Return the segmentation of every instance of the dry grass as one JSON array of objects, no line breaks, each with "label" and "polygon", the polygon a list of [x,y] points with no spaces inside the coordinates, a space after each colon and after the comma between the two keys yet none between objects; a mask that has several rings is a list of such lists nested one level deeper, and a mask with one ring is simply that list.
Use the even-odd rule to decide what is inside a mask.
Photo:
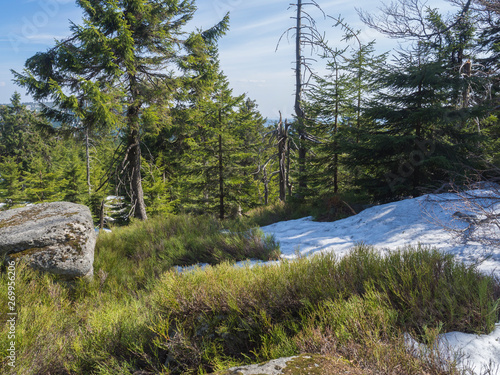
[{"label": "dry grass", "polygon": [[[90,282],[62,283],[19,264],[17,268],[16,289],[18,319],[16,327],[16,369],[11,371],[4,357],[0,363],[0,373],[21,375],[46,374],[201,374],[234,366],[305,353],[325,355],[325,368],[336,368],[335,359],[341,358],[354,373],[395,374],[460,374],[453,366],[445,370],[438,358],[424,359],[406,348],[403,332],[409,332],[431,346],[440,330],[460,330],[470,332],[489,332],[498,318],[497,304],[498,282],[456,262],[450,256],[428,249],[407,249],[383,258],[370,248],[360,247],[341,260],[328,255],[253,267],[234,267],[231,262],[181,273],[167,268],[194,258],[205,248],[211,257],[216,246],[220,246],[225,256],[212,261],[252,253],[230,250],[253,245],[260,255],[264,240],[234,228],[222,233],[219,225],[182,218],[176,226],[153,221],[148,225],[137,225],[122,230],[123,238],[115,234],[101,238],[96,260],[94,280]],[[6,307],[8,278],[4,268],[0,273],[0,306]],[[8,324],[0,328],[0,346],[9,347]],[[182,243],[186,255],[164,254],[177,247],[172,245]]]}]

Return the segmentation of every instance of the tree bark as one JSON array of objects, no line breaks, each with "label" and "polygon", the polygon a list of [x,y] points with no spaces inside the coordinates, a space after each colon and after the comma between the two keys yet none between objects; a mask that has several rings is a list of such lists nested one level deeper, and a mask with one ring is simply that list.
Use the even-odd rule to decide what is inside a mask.
[{"label": "tree bark", "polygon": [[[290,181],[290,147],[291,147],[290,143],[290,139],[287,137],[286,157],[287,162],[286,171],[286,184],[288,191],[288,196],[291,197],[292,195],[292,185]],[[287,124],[286,127],[287,128],[288,128]]]},{"label": "tree bark", "polygon": [[304,135],[300,135],[299,144],[298,154],[299,158],[299,182],[298,180],[299,186],[300,195],[299,199],[304,197],[305,191],[307,189],[307,185],[305,173],[306,168],[305,167],[306,158],[307,154],[307,150],[305,146],[305,140],[303,136]]},{"label": "tree bark", "polygon": [[131,198],[133,209],[133,214],[135,218],[142,220],[147,220],[146,206],[144,200],[144,195],[142,186],[141,165],[141,156],[139,124],[139,116],[141,104],[138,99],[139,95],[138,83],[135,74],[129,72],[129,77],[130,91],[132,95],[132,102],[129,104],[127,116],[129,136],[128,134],[129,160],[129,170],[131,193]]},{"label": "tree bark", "polygon": [[[295,70],[296,80],[296,85],[295,100],[294,107],[296,115],[298,119],[303,119],[303,112],[301,107],[302,81],[302,60],[301,47],[302,25],[302,0],[297,0],[296,31],[296,66]],[[299,126],[301,125],[299,121]]]},{"label": "tree bark", "polygon": [[301,47],[302,29],[302,0],[297,0],[296,33],[296,68],[295,72],[296,76],[295,109],[298,124],[299,144],[299,179],[298,177],[299,189],[301,192],[305,190],[307,186],[305,178],[305,160],[307,151],[304,144],[304,120],[305,116],[302,107],[302,85],[303,87],[302,78],[302,51]]},{"label": "tree bark", "polygon": [[87,179],[87,183],[89,197],[91,194],[91,189],[90,170],[90,156],[89,133],[89,129],[87,126],[85,129],[85,133],[86,153],[86,161]]},{"label": "tree bark", "polygon": [[285,203],[286,197],[287,169],[286,160],[288,140],[287,124],[283,125],[281,117],[278,126],[278,132],[277,136],[278,142],[279,173],[279,188],[280,200]]},{"label": "tree bark", "polygon": [[105,199],[103,198],[101,202],[99,213],[99,228],[102,230],[104,227],[104,215],[105,203]]},{"label": "tree bark", "polygon": [[129,154],[129,158],[130,162],[129,166],[129,170],[131,182],[132,203],[134,210],[134,217],[143,220],[147,220],[146,206],[144,200],[144,195],[142,186],[141,165],[141,154],[139,132],[135,128],[130,135],[129,140],[129,144],[132,145]]},{"label": "tree bark", "polygon": [[222,112],[219,108],[219,125],[220,129],[218,142],[219,142],[218,148],[219,174],[219,209],[220,213],[219,214],[221,220],[223,220],[225,216],[224,203],[224,185],[223,166],[223,162],[222,139]]},{"label": "tree bark", "polygon": [[266,168],[264,166],[263,172],[264,190],[264,203],[266,207],[268,205],[269,191],[268,183],[267,172]]},{"label": "tree bark", "polygon": [[[338,129],[339,115],[340,115],[339,110],[339,97],[340,99],[339,90],[339,70],[337,64],[335,69],[336,77],[336,85],[335,89],[336,91],[335,112],[334,129],[333,133],[336,138]],[[334,150],[334,161],[333,159],[334,164],[333,169],[334,174],[333,178],[334,188],[335,195],[338,191],[338,155],[339,157],[338,150],[338,145],[335,138],[335,140],[333,144]]]}]

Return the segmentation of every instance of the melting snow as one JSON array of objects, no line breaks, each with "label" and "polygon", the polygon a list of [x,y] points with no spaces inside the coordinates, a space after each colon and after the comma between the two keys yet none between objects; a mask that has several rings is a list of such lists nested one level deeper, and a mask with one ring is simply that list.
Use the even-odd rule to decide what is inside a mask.
[{"label": "melting snow", "polygon": [[[373,246],[381,251],[392,250],[410,245],[429,245],[454,254],[460,260],[466,262],[482,261],[478,269],[486,273],[493,273],[500,276],[500,244],[492,247],[492,242],[500,240],[499,220],[495,217],[500,214],[500,195],[497,190],[476,190],[458,194],[427,195],[420,197],[372,207],[354,216],[334,222],[314,222],[311,217],[277,223],[261,228],[267,234],[272,234],[279,243],[284,258],[292,258],[322,252],[334,252],[339,256],[343,256],[357,244],[364,243]],[[488,373],[500,375],[500,322],[493,333],[481,336],[456,332],[448,333],[441,336],[441,350],[452,352],[461,365],[470,369],[476,374]],[[478,239],[486,239],[492,240],[487,243]]]}]

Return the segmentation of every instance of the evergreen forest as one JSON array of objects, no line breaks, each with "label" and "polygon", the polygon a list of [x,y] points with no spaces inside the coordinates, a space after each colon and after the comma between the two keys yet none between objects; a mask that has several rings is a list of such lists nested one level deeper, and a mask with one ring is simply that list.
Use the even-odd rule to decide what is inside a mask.
[{"label": "evergreen forest", "polygon": [[[456,4],[454,14],[441,15],[438,10],[417,1],[402,0],[383,7],[377,17],[358,11],[365,25],[401,42],[401,48],[392,54],[377,54],[376,40],[364,44],[356,31],[342,17],[327,16],[340,35],[335,43],[326,42],[307,8],[321,5],[295,3],[297,25],[288,30],[296,41],[294,116],[274,121],[263,118],[254,99],[233,91],[220,66],[217,43],[229,29],[230,13],[208,30],[185,31],[196,10],[195,1],[154,2],[145,0],[127,1],[76,1],[83,11],[83,24],[71,24],[71,37],[56,42],[52,48],[28,58],[23,71],[13,71],[15,82],[39,103],[41,110],[29,110],[15,92],[10,103],[0,107],[0,201],[6,209],[29,203],[64,200],[89,205],[97,221],[125,223],[131,218],[146,219],[151,215],[186,213],[215,215],[219,218],[236,217],[258,207],[287,201],[293,205],[315,205],[330,209],[341,201],[369,203],[394,201],[477,179],[496,180],[500,161],[497,144],[500,127],[498,114],[500,15],[497,3],[486,0]],[[110,197],[115,198],[114,213],[104,212]]]},{"label": "evergreen forest", "polygon": [[[383,252],[365,243],[358,243],[345,255],[322,249],[312,256],[298,246],[293,257],[284,256],[275,237],[258,227],[310,215],[319,221],[333,221],[351,216],[370,206],[500,181],[500,2],[496,0],[444,0],[450,10],[443,12],[422,0],[384,0],[377,14],[357,12],[368,33],[350,25],[356,21],[322,12],[321,0],[292,0],[289,27],[275,42],[293,44],[294,60],[287,66],[294,89],[289,94],[291,113],[277,111],[273,118],[264,118],[254,97],[234,90],[222,67],[222,42],[230,30],[230,12],[206,29],[197,28],[195,15],[201,0],[75,0],[83,15],[80,23],[70,23],[68,36],[28,58],[23,68],[11,71],[19,90],[0,109],[0,211],[43,202],[67,201],[89,206],[99,232],[93,253],[93,278],[68,280],[29,267],[24,261],[7,263],[7,253],[0,262],[1,352],[0,374],[119,375],[240,374],[238,367],[288,357],[290,365],[282,374],[489,375],[499,373],[500,363],[491,361],[477,372],[458,363],[466,356],[440,353],[441,334],[453,332],[490,336],[481,340],[497,345],[500,314],[500,280],[498,273],[484,274],[475,261],[420,244]],[[389,53],[381,53],[376,40],[365,41],[370,32],[392,39],[400,47]],[[327,40],[314,15],[328,21],[338,38]],[[367,222],[399,221],[391,208],[383,218],[372,216]],[[304,223],[307,233],[289,236],[309,241],[313,231]],[[37,105],[22,104],[25,91]],[[482,347],[471,346],[487,359],[490,353]],[[345,225],[350,233],[373,234]],[[468,223],[475,218],[456,211]],[[15,301],[15,312],[6,309]]]}]

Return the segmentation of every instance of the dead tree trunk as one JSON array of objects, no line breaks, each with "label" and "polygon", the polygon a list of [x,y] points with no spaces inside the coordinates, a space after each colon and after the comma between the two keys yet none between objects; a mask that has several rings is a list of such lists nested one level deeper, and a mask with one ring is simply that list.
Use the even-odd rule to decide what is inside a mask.
[{"label": "dead tree trunk", "polygon": [[280,200],[285,203],[286,199],[286,192],[287,172],[286,157],[287,153],[288,139],[288,127],[286,122],[284,127],[282,120],[280,119],[278,126],[278,147],[279,169],[279,182]]},{"label": "dead tree trunk", "polygon": [[86,172],[88,193],[90,197],[92,192],[91,189],[90,168],[90,153],[89,128],[85,126],[85,134],[86,154]]},{"label": "dead tree trunk", "polygon": [[305,179],[305,161],[307,153],[304,136],[304,122],[305,116],[302,107],[302,90],[303,92],[302,71],[303,60],[302,51],[302,40],[303,36],[302,29],[302,0],[297,0],[296,31],[296,59],[295,66],[296,64],[295,72],[296,80],[295,101],[294,106],[297,123],[299,138],[299,148],[298,152],[299,160],[299,177],[298,175],[299,190],[302,191],[306,189],[307,185]]}]

